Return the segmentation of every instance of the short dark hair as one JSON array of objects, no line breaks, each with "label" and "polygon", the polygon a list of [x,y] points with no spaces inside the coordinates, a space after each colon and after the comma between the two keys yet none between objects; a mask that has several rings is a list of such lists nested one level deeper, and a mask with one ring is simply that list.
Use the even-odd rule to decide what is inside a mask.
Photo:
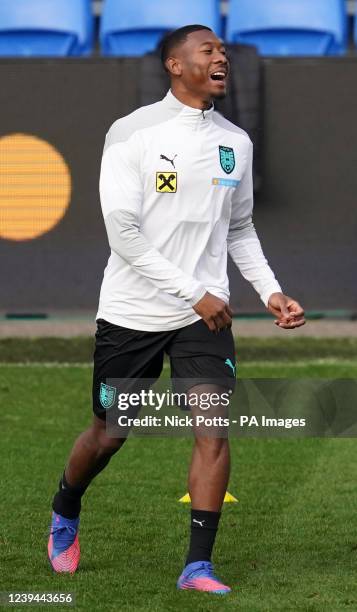
[{"label": "short dark hair", "polygon": [[167,33],[163,38],[160,43],[159,47],[162,64],[166,71],[165,63],[174,48],[187,41],[187,37],[190,33],[202,30],[207,30],[212,32],[212,29],[207,26],[195,24],[193,25],[188,25]]}]

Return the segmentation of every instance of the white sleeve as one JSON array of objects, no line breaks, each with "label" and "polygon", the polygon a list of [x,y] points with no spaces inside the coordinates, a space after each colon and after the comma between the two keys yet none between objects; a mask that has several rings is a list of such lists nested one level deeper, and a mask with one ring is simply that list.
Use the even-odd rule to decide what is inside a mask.
[{"label": "white sleeve", "polygon": [[232,211],[228,235],[228,252],[239,269],[243,277],[250,282],[259,295],[266,307],[272,293],[283,292],[263,253],[259,239],[257,235],[252,221],[253,203],[253,187],[252,170],[253,146],[250,141],[246,164],[246,168],[241,181],[234,193],[232,204]]},{"label": "white sleeve", "polygon": [[[203,285],[169,261],[150,243],[140,231],[140,219],[142,200],[142,184],[137,159],[138,143],[134,147],[132,143],[124,142],[108,147],[104,152],[102,161],[100,181],[100,192],[102,209],[110,247],[140,274],[152,282],[157,288],[170,294],[183,299],[193,306],[204,296],[206,290]],[[115,160],[112,156],[112,152],[115,147]]]}]

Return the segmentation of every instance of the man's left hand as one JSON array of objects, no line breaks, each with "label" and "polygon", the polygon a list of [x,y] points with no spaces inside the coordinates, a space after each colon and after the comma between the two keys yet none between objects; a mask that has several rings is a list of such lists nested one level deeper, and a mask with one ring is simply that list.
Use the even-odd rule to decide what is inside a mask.
[{"label": "man's left hand", "polygon": [[285,329],[291,329],[302,326],[306,323],[304,316],[304,311],[298,302],[287,296],[282,293],[274,293],[269,297],[268,309],[277,319],[273,322],[278,326]]}]

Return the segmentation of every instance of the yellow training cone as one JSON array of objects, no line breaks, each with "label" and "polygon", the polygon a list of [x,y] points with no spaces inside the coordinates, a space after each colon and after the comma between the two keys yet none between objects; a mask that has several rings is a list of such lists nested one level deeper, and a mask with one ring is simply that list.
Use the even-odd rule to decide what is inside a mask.
[{"label": "yellow training cone", "polygon": [[178,500],[180,501],[178,502],[186,503],[190,503],[191,500],[190,497],[189,493],[186,494]]},{"label": "yellow training cone", "polygon": [[224,502],[238,502],[238,499],[236,498],[231,494],[227,491],[225,495]]},{"label": "yellow training cone", "polygon": [[[227,491],[225,495],[224,502],[238,502],[238,499],[236,498]],[[191,501],[189,493],[187,493],[177,501],[184,503],[190,503]]]}]

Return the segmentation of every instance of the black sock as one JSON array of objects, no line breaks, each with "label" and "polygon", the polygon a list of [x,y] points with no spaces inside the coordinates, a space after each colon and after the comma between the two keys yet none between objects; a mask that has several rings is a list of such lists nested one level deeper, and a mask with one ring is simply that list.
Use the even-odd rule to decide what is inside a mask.
[{"label": "black sock", "polygon": [[65,473],[64,472],[59,484],[59,490],[54,497],[52,507],[55,512],[66,518],[73,519],[79,516],[81,508],[81,498],[87,487],[73,487],[68,484],[65,477]]},{"label": "black sock", "polygon": [[191,509],[191,533],[189,550],[186,561],[186,565],[193,562],[200,561],[210,561],[219,521],[221,514],[220,512],[216,512],[203,510]]}]

